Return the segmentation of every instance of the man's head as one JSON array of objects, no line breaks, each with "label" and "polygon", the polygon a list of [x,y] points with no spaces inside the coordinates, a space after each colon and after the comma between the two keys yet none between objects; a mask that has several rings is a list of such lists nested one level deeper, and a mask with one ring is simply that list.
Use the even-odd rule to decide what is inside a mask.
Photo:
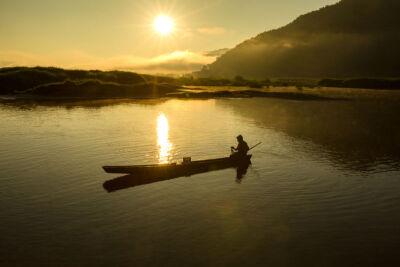
[{"label": "man's head", "polygon": [[243,140],[243,136],[242,135],[238,135],[237,138],[238,142],[242,142]]}]

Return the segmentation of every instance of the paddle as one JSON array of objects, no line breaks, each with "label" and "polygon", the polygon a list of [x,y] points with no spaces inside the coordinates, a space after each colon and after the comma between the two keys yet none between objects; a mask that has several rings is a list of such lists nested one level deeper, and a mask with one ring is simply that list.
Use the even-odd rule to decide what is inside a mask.
[{"label": "paddle", "polygon": [[259,143],[250,148],[249,151],[253,149],[263,143],[261,142],[259,142]]},{"label": "paddle", "polygon": [[[251,148],[250,147],[248,151],[252,150],[253,149],[263,143],[261,142],[258,143],[252,147]],[[231,147],[231,152],[234,152],[235,148],[233,147]]]}]

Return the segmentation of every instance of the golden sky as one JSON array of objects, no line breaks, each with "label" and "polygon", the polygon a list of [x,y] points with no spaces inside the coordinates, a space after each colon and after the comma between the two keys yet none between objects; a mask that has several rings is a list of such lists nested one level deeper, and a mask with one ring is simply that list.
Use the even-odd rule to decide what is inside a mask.
[{"label": "golden sky", "polygon": [[[198,69],[205,64],[211,63],[216,57],[209,56],[204,52],[227,48],[231,48],[245,40],[265,31],[280,27],[290,22],[300,15],[337,2],[338,0],[173,0],[166,1],[154,0],[0,0],[0,67],[19,65],[38,65],[74,68],[123,69],[153,73],[172,73],[190,71]],[[173,21],[174,27],[169,34],[161,34],[154,27],[155,19],[161,15],[168,17]]]}]

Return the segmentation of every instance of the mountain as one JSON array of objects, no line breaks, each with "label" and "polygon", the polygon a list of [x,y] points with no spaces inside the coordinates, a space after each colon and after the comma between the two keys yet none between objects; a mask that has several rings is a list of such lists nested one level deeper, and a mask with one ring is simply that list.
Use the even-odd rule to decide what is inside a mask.
[{"label": "mountain", "polygon": [[262,33],[257,36],[242,43],[226,52],[213,63],[204,67],[197,75],[201,77],[217,77],[230,78],[239,75],[249,78],[262,79],[270,77],[400,77],[400,0],[342,0],[336,4],[324,7],[319,10],[301,16],[291,23],[279,29]]}]

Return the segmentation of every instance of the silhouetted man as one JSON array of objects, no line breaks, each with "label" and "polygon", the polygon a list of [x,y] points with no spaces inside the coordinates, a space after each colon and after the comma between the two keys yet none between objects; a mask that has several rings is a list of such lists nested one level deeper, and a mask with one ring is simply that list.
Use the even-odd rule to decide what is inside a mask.
[{"label": "silhouetted man", "polygon": [[246,156],[248,151],[249,151],[249,147],[248,145],[243,139],[242,135],[237,136],[237,138],[238,143],[237,148],[231,147],[231,151],[233,152],[232,156],[239,157],[244,157]]}]

